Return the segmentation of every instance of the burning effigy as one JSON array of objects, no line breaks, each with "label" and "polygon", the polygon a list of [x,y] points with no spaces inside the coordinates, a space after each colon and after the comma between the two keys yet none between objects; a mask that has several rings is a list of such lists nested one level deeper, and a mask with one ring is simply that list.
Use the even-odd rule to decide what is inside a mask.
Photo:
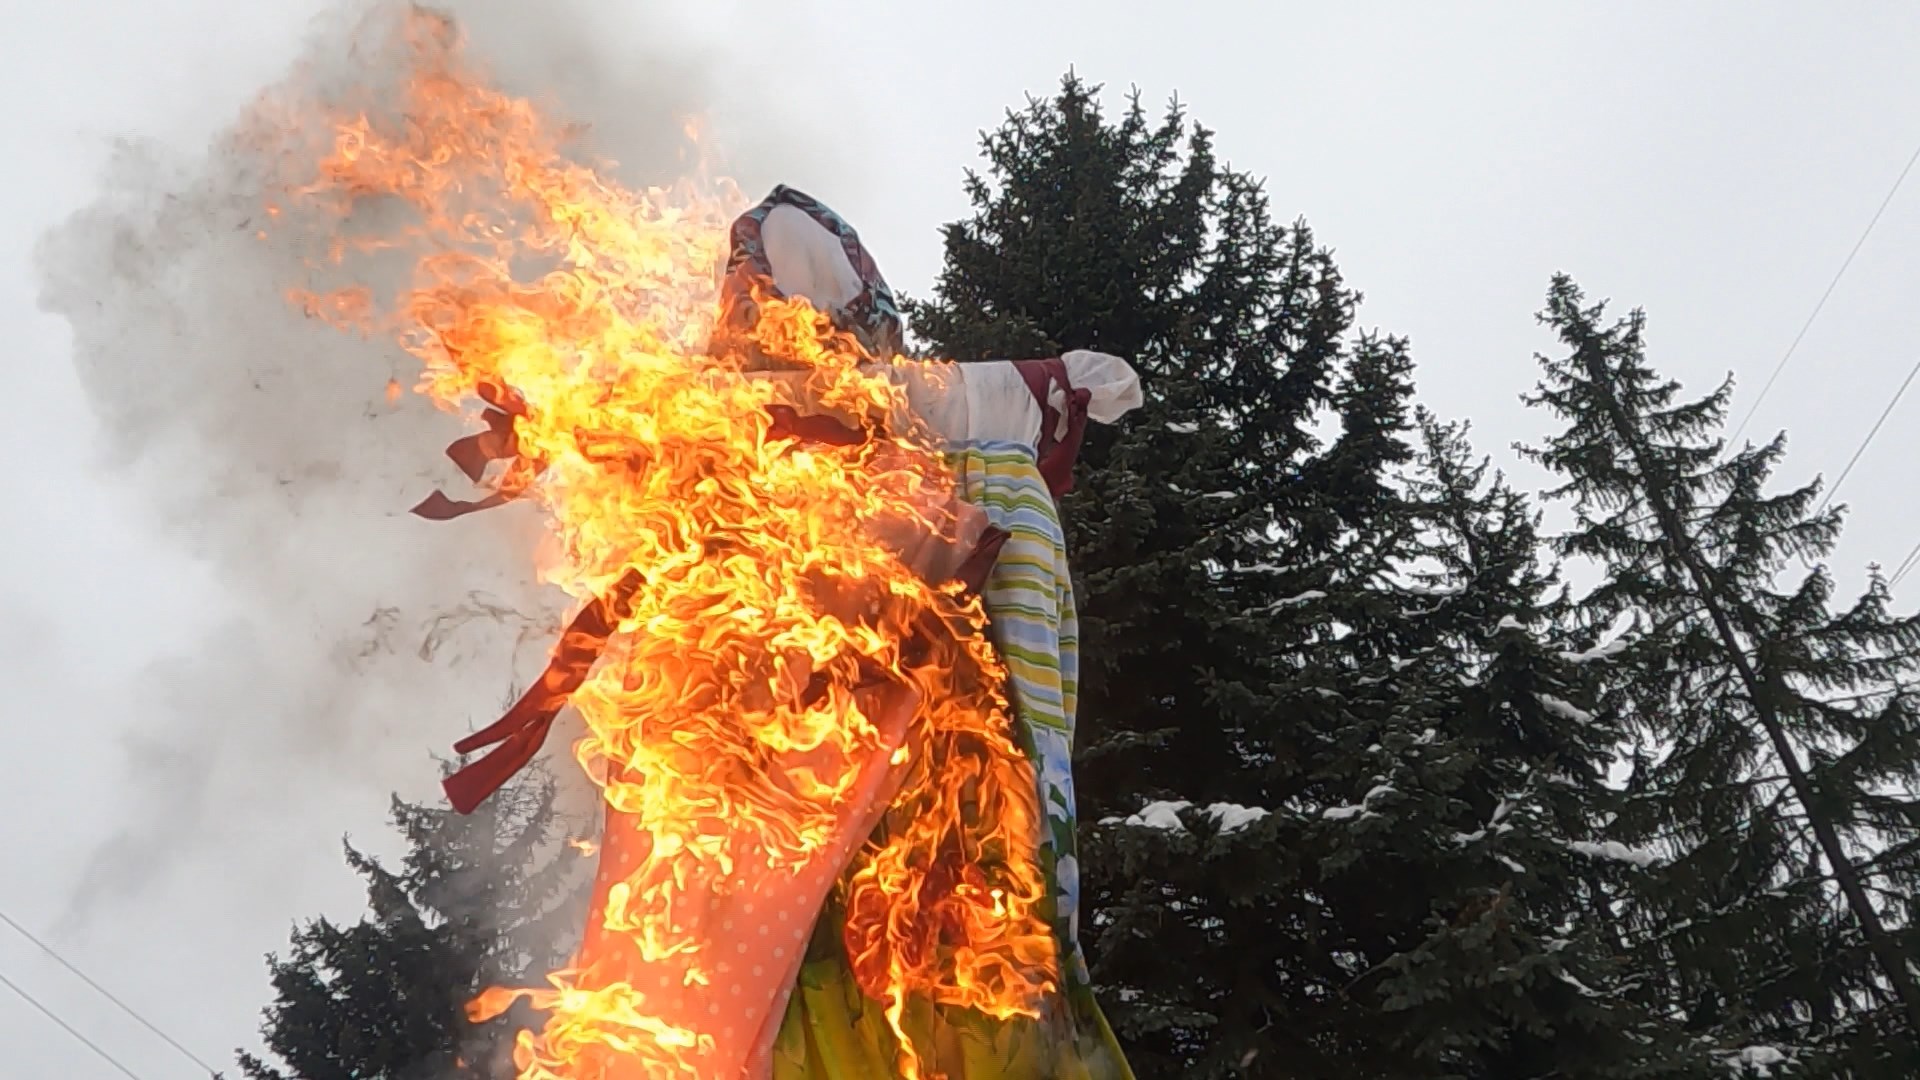
[{"label": "burning effigy", "polygon": [[[586,729],[573,754],[603,796],[605,821],[587,926],[573,962],[542,987],[490,988],[468,1010],[479,1021],[526,999],[546,1016],[515,1050],[521,1080],[660,1078],[1130,1077],[1093,997],[1077,940],[1078,871],[1069,755],[1077,694],[1077,626],[1058,510],[1086,422],[1113,422],[1141,400],[1137,377],[1122,359],[1097,353],[967,365],[908,358],[897,301],[856,232],[823,204],[785,187],[750,208],[731,184],[695,175],[669,188],[631,190],[568,156],[565,127],[492,87],[469,65],[447,20],[419,12],[406,25],[410,75],[389,116],[340,112],[314,161],[294,162],[269,217],[332,236],[331,252],[403,253],[412,261],[390,299],[365,282],[293,292],[314,316],[392,335],[422,366],[416,392],[475,425],[446,454],[483,493],[470,500],[433,492],[413,512],[443,522],[512,502],[535,510],[546,526],[534,570],[577,603],[543,673],[500,719],[456,747],[480,755],[445,782],[455,808],[469,811],[534,757],[563,708],[576,710]],[[345,228],[355,209],[377,200],[406,209],[385,232]]]}]

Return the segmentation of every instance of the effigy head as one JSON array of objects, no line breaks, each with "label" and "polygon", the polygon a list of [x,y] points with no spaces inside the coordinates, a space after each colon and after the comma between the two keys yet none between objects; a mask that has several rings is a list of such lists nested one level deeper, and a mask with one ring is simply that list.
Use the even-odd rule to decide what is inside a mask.
[{"label": "effigy head", "polygon": [[[824,204],[793,188],[782,185],[734,221],[731,231],[731,250],[723,272],[715,353],[755,352],[747,347],[763,298],[797,299],[830,316],[837,328],[853,336],[871,356],[886,359],[904,352],[904,322],[893,292],[852,226]],[[772,362],[761,356],[748,366],[763,366]]]}]

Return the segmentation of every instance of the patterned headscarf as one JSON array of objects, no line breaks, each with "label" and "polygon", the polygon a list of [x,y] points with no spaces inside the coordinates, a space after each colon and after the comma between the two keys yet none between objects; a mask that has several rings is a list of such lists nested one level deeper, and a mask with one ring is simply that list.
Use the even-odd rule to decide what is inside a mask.
[{"label": "patterned headscarf", "polygon": [[[751,285],[756,279],[776,295],[785,296],[777,281],[762,238],[762,228],[769,214],[781,206],[796,208],[837,239],[860,289],[850,301],[830,307],[828,311],[840,328],[854,334],[875,357],[889,357],[904,351],[904,322],[894,295],[854,228],[826,205],[793,188],[783,185],[776,187],[762,202],[736,219],[731,230],[731,251],[722,285],[723,326],[737,332],[750,325],[754,314]],[[806,298],[824,308],[817,297]]]}]

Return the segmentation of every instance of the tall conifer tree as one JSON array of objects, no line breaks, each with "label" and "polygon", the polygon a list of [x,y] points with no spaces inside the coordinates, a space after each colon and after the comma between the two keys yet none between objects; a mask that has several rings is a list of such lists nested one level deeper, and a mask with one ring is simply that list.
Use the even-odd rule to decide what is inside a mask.
[{"label": "tall conifer tree", "polygon": [[514,1033],[535,1019],[522,1008],[481,1027],[467,1023],[466,1003],[490,986],[535,986],[565,961],[579,916],[580,857],[561,848],[552,782],[535,771],[509,785],[471,816],[394,799],[392,820],[409,847],[396,871],[347,845],[347,861],[368,884],[369,912],[350,927],[320,917],[295,930],[289,956],[268,958],[276,999],[265,1011],[262,1035],[274,1062],[242,1054],[242,1070],[252,1080],[491,1080],[510,1074]]},{"label": "tall conifer tree", "polygon": [[1597,710],[1595,666],[1608,652],[1568,638],[1563,629],[1569,601],[1542,549],[1536,511],[1466,442],[1465,429],[1421,413],[1421,455],[1401,494],[1416,530],[1414,543],[1397,547],[1397,572],[1377,582],[1372,628],[1393,656],[1385,668],[1354,683],[1381,697],[1358,716],[1377,719],[1371,754],[1378,780],[1360,800],[1322,815],[1351,824],[1355,837],[1329,842],[1345,909],[1371,910],[1369,934],[1354,943],[1371,965],[1349,990],[1375,1012],[1368,1019],[1384,1054],[1378,1075],[1473,1077],[1677,1077],[1719,1073],[1719,1065],[1637,989],[1638,975],[1620,952],[1611,906],[1640,887],[1652,853],[1623,844],[1610,829],[1621,797],[1606,781],[1619,737],[1615,717]]},{"label": "tall conifer tree", "polygon": [[1595,793],[1604,730],[1583,725],[1579,668],[1542,642],[1551,622],[1525,502],[1472,465],[1458,439],[1434,425],[1420,492],[1402,475],[1420,456],[1406,343],[1353,328],[1357,298],[1306,226],[1273,223],[1261,183],[1220,163],[1211,137],[1174,106],[1155,121],[1135,98],[1114,118],[1102,113],[1095,88],[1069,77],[1054,97],[1032,102],[983,139],[987,170],[967,177],[972,214],[945,229],[947,260],[932,297],[911,311],[930,352],[966,360],[1099,349],[1127,356],[1141,370],[1147,404],[1117,429],[1090,431],[1076,490],[1064,503],[1081,616],[1082,688],[1077,756],[1088,945],[1111,1012],[1142,1077],[1647,1076],[1680,1055],[1670,1032],[1634,1001],[1610,999],[1621,976],[1594,916],[1596,882],[1624,868],[1569,845],[1607,852],[1582,817]]},{"label": "tall conifer tree", "polygon": [[1554,279],[1542,317],[1567,351],[1542,363],[1545,378],[1530,400],[1568,425],[1531,454],[1562,477],[1578,519],[1561,548],[1601,563],[1607,576],[1588,603],[1596,621],[1633,616],[1645,633],[1615,660],[1611,699],[1643,736],[1630,784],[1629,823],[1671,856],[1662,895],[1634,912],[1634,937],[1691,1025],[1739,1054],[1799,1063],[1821,1076],[1913,1076],[1920,1006],[1913,965],[1920,959],[1911,911],[1920,808],[1911,792],[1920,772],[1920,726],[1908,691],[1920,658],[1920,619],[1891,615],[1887,587],[1876,573],[1855,603],[1835,611],[1832,578],[1822,564],[1840,533],[1840,509],[1822,504],[1817,483],[1777,492],[1768,485],[1784,454],[1784,437],[1728,453],[1721,437],[1730,384],[1692,401],[1646,362],[1642,312],[1612,322],[1565,276]]},{"label": "tall conifer tree", "polygon": [[1354,364],[1350,331],[1356,299],[1306,227],[1274,224],[1259,182],[1218,162],[1209,132],[1189,124],[1177,104],[1155,121],[1136,99],[1115,119],[1102,113],[1095,88],[1069,77],[1054,98],[1032,102],[984,140],[989,172],[967,179],[973,214],[946,229],[947,260],[931,300],[912,307],[915,328],[939,354],[967,360],[1095,348],[1127,356],[1141,372],[1148,403],[1119,428],[1090,431],[1076,491],[1064,503],[1081,620],[1082,688],[1077,751],[1088,915],[1082,922],[1137,1069],[1147,1076],[1239,1075],[1296,1053],[1299,1033],[1276,1021],[1287,990],[1276,983],[1301,940],[1272,930],[1299,904],[1287,870],[1273,865],[1199,892],[1190,852],[1165,848],[1152,830],[1087,828],[1104,817],[1127,819],[1158,795],[1219,803],[1213,863],[1292,861],[1292,815],[1252,818],[1304,783],[1313,726],[1339,727],[1324,689],[1338,674],[1303,672],[1301,651],[1323,637],[1358,520],[1377,510],[1363,498],[1340,498],[1406,455],[1366,410],[1404,407],[1396,346],[1378,342],[1379,362]]}]

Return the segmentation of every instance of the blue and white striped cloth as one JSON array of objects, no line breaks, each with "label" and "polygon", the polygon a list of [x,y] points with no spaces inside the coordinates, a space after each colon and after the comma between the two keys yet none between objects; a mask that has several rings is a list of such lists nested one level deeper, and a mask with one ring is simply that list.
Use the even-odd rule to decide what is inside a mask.
[{"label": "blue and white striped cloth", "polygon": [[1088,976],[1078,942],[1079,876],[1075,838],[1076,810],[1071,771],[1071,751],[1078,687],[1078,626],[1062,528],[1056,505],[1036,465],[1034,448],[1029,442],[961,441],[949,447],[949,458],[962,498],[983,510],[993,524],[1009,533],[982,594],[996,648],[1009,673],[1012,702],[1026,747],[1033,760],[1045,822],[1040,850],[1054,886],[1053,923],[1060,941],[1064,975],[1083,984]]}]

